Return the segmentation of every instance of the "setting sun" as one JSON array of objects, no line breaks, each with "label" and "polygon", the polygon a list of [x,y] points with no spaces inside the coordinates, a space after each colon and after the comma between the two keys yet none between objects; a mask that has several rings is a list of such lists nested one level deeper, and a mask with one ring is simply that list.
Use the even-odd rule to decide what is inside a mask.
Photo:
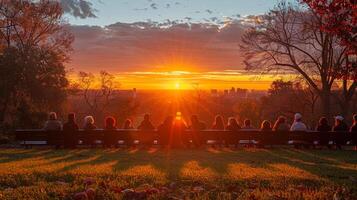
[{"label": "setting sun", "polygon": [[181,86],[180,82],[176,82],[175,85],[175,89],[177,89],[177,90],[181,88]]}]

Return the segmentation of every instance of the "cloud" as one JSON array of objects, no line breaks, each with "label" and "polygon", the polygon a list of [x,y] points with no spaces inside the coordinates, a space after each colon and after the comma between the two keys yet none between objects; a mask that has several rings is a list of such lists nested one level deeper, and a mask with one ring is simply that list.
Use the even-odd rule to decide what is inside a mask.
[{"label": "cloud", "polygon": [[238,47],[240,41],[240,37],[243,32],[245,27],[241,23],[234,21],[222,27],[216,24],[188,23],[183,23],[168,20],[164,23],[150,22],[122,23],[116,23],[105,27],[91,26],[71,26],[71,30],[75,36],[74,51],[69,67],[78,70],[92,71],[94,72],[103,69],[113,72],[166,70],[183,71],[191,70],[196,71],[207,71],[241,69],[243,68]]},{"label": "cloud", "polygon": [[154,3],[152,3],[151,2],[150,7],[155,10],[158,9],[158,4]]},{"label": "cloud", "polygon": [[209,9],[204,10],[209,14],[213,14],[213,11]]},{"label": "cloud", "polygon": [[92,8],[92,3],[86,0],[60,0],[60,3],[62,7],[64,12],[80,18],[96,17],[96,15],[94,14],[96,10]]}]

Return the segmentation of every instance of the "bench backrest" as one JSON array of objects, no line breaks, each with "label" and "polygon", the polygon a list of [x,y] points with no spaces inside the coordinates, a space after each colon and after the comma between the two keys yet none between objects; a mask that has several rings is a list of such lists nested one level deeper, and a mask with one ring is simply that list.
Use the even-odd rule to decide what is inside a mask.
[{"label": "bench backrest", "polygon": [[[100,143],[107,145],[113,145],[121,143],[131,144],[135,141],[139,141],[142,144],[153,144],[155,141],[160,143],[160,133],[156,131],[124,130],[97,130],[87,131],[81,130],[72,132],[56,131],[32,130],[16,130],[16,140],[29,145],[39,143],[39,144],[56,145],[62,145],[70,143],[78,143],[79,140],[84,144],[90,145],[100,141]],[[320,144],[326,145],[331,141],[336,141],[345,144],[349,141],[357,142],[357,134],[353,134],[348,132],[291,132],[287,131],[273,132],[251,131],[235,131],[205,130],[203,131],[186,131],[182,132],[182,140],[189,142],[191,140],[196,140],[198,139],[205,142],[211,140],[225,141],[225,143],[231,144],[235,144],[242,140],[253,141],[251,140],[259,141],[264,144],[271,145],[280,145],[287,144],[290,140],[301,141],[307,143],[313,143],[318,140]]]}]

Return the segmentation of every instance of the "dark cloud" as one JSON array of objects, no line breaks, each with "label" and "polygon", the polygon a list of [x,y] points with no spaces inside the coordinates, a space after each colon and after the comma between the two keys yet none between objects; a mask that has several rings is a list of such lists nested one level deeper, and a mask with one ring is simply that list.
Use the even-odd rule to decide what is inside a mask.
[{"label": "dark cloud", "polygon": [[209,14],[213,14],[213,11],[209,9],[204,10]]},{"label": "dark cloud", "polygon": [[96,71],[99,69],[104,69],[115,72],[126,71],[145,71],[165,68],[165,66],[175,67],[175,70],[182,70],[182,68],[189,66],[201,71],[223,70],[230,69],[242,69],[242,64],[238,46],[242,32],[244,31],[244,26],[239,23],[228,23],[224,26],[209,24],[193,24],[167,20],[165,23],[144,22],[130,23],[116,23],[105,27],[89,26],[72,26],[71,29],[74,34],[76,39],[74,45],[75,50],[69,67],[79,70]]},{"label": "dark cloud", "polygon": [[158,9],[158,4],[154,3],[153,3],[149,5],[151,6],[150,7],[155,10]]},{"label": "dark cloud", "polygon": [[92,3],[86,0],[60,0],[60,2],[64,12],[67,13],[68,13],[76,17],[85,18],[92,17],[96,17],[96,15],[94,14],[96,10],[92,8]]}]

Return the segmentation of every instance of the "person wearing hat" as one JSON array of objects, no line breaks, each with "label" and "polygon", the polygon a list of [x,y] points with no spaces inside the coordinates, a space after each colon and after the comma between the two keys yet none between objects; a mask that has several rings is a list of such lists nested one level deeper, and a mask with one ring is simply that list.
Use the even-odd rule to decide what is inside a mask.
[{"label": "person wearing hat", "polygon": [[336,116],[335,119],[335,124],[333,128],[333,131],[338,132],[343,132],[347,131],[345,132],[349,131],[349,129],[346,123],[343,120],[345,119],[341,116]]},{"label": "person wearing hat", "polygon": [[290,130],[291,131],[307,131],[307,127],[302,121],[302,115],[300,113],[296,113],[294,116],[294,122],[291,127]]},{"label": "person wearing hat", "polygon": [[[348,132],[349,130],[349,129],[346,123],[343,120],[345,119],[341,116],[336,116],[335,119],[335,124],[333,128],[333,131],[336,132]],[[338,149],[342,149],[342,147],[341,147],[343,142],[338,140],[337,141],[336,139],[335,144]]]}]

